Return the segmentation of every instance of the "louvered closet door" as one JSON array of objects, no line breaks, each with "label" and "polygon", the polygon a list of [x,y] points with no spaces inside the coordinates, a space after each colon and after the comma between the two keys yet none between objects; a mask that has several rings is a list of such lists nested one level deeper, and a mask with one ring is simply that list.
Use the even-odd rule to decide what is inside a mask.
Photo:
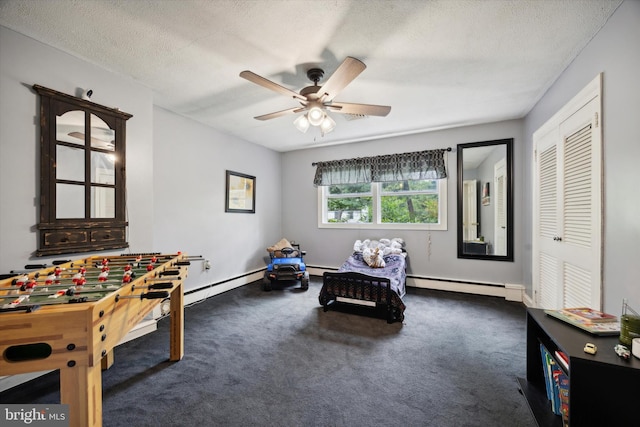
[{"label": "louvered closet door", "polygon": [[599,106],[597,97],[560,124],[558,128],[541,137],[536,143],[536,169],[537,185],[535,205],[534,238],[534,286],[538,306],[550,309],[585,306],[601,309],[601,146],[597,121]]},{"label": "louvered closet door", "polygon": [[558,192],[558,147],[559,135],[558,130],[554,129],[538,141],[536,147],[536,165],[537,189],[534,204],[536,208],[534,219],[534,252],[533,275],[536,303],[539,307],[551,309],[557,308],[562,305],[561,297],[562,291],[562,278],[560,274],[559,257],[559,247],[556,243],[559,229],[558,222],[559,201]]}]

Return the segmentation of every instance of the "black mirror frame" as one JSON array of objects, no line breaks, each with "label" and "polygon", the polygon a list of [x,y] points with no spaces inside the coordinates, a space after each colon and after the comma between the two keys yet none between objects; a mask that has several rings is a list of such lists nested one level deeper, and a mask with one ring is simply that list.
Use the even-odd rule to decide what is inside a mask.
[{"label": "black mirror frame", "polygon": [[[458,258],[467,259],[473,259],[495,261],[503,261],[514,262],[514,223],[513,188],[513,138],[505,139],[478,142],[458,144],[457,147],[457,244]],[[474,254],[465,253],[463,249],[463,184],[463,151],[467,148],[480,147],[506,144],[507,190],[507,255],[496,255]]]}]

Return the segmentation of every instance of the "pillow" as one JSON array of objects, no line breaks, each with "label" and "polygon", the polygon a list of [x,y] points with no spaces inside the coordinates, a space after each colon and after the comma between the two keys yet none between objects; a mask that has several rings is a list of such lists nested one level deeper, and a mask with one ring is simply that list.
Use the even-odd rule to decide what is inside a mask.
[{"label": "pillow", "polygon": [[365,248],[363,252],[363,259],[368,266],[372,268],[382,268],[386,266],[385,262],[379,248],[372,249],[370,248]]},{"label": "pillow", "polygon": [[400,248],[404,247],[405,243],[403,239],[401,238],[395,238],[391,239],[391,244],[392,246],[396,246]]},{"label": "pillow", "polygon": [[386,238],[382,238],[378,240],[365,239],[364,241],[358,239],[355,242],[353,248],[354,252],[363,252],[367,249],[374,250],[378,248],[383,257],[390,254],[400,254],[405,256],[403,249],[405,244],[403,239],[399,238],[394,238],[390,239]]}]

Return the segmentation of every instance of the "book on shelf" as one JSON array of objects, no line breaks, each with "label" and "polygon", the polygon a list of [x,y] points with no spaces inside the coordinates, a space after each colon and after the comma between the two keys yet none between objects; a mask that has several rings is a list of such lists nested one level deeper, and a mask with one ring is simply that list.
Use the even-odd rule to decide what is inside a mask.
[{"label": "book on shelf", "polygon": [[559,368],[554,359],[546,348],[541,343],[541,352],[543,364],[543,367],[547,397],[550,403],[552,412],[557,415],[561,415],[561,403],[560,392],[557,378],[561,374],[563,374],[562,370]]},{"label": "book on shelf", "polygon": [[569,372],[569,360],[567,356],[564,352],[558,350],[554,352],[555,358],[564,368],[565,372]]},{"label": "book on shelf", "polygon": [[550,369],[549,360],[550,358],[546,349],[543,344],[540,344],[541,357],[542,363],[543,373],[543,377],[545,381],[545,386],[547,399],[551,401],[553,393],[552,387],[550,379]]},{"label": "book on shelf", "polygon": [[560,368],[558,363],[562,364],[566,358],[565,354],[559,350],[555,352],[556,357],[554,358],[544,345],[540,343],[540,348],[542,360],[543,373],[547,397],[551,406],[551,410],[554,414],[562,417],[563,426],[568,426],[569,408],[569,379],[566,373]]},{"label": "book on shelf", "polygon": [[575,317],[578,319],[587,323],[599,323],[614,322],[618,321],[617,316],[596,310],[586,307],[581,307],[577,308],[564,308],[560,310],[561,313],[570,316]]},{"label": "book on shelf", "polygon": [[578,317],[578,316],[566,314],[565,309],[559,310],[543,310],[546,314],[571,325],[579,328],[594,335],[620,335],[620,321],[614,321],[596,322],[592,320],[585,320]]},{"label": "book on shelf", "polygon": [[563,426],[569,426],[569,379],[564,373],[560,372],[554,377],[557,384],[560,402],[560,414],[562,417]]}]

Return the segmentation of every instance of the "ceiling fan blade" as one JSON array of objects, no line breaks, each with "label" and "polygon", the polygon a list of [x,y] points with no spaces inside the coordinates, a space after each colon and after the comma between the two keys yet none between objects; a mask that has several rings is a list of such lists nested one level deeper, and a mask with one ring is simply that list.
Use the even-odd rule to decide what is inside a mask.
[{"label": "ceiling fan blade", "polygon": [[352,57],[347,57],[325,83],[318,92],[318,94],[322,99],[323,102],[329,102],[364,70],[367,66],[361,61]]},{"label": "ceiling fan blade", "polygon": [[240,73],[240,77],[271,90],[277,92],[286,96],[306,101],[306,98],[299,94],[274,82],[271,81],[252,72],[247,70]]},{"label": "ceiling fan blade", "polygon": [[364,115],[373,116],[387,116],[391,109],[390,106],[375,105],[365,104],[347,103],[341,102],[337,103],[335,102],[330,105],[324,106],[329,110],[344,114]]},{"label": "ceiling fan blade", "polygon": [[297,107],[289,109],[280,111],[259,116],[254,117],[255,119],[264,121],[276,118],[290,114],[294,114],[302,111],[305,109],[302,107]]}]

